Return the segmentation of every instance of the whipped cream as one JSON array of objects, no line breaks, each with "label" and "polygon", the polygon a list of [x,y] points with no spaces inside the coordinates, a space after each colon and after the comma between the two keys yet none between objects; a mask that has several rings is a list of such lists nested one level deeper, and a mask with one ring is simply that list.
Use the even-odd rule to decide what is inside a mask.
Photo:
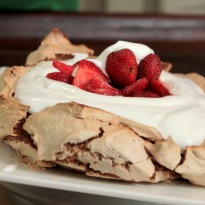
[{"label": "whipped cream", "polygon": [[7,67],[6,66],[2,66],[1,68],[0,66],[0,76],[3,74]]},{"label": "whipped cream", "polygon": [[[182,148],[193,145],[198,145],[202,143],[205,137],[205,96],[203,91],[195,84],[191,81],[185,78],[178,77],[168,72],[162,71],[160,78],[161,81],[165,83],[173,95],[160,98],[124,97],[118,96],[105,96],[87,92],[71,85],[45,78],[47,73],[58,71],[57,69],[53,67],[51,61],[47,61],[45,62],[41,62],[32,68],[22,77],[18,80],[15,93],[15,97],[24,104],[29,105],[31,113],[38,112],[47,107],[52,106],[58,103],[69,102],[73,101],[90,106],[102,109],[131,120],[150,126],[154,127],[159,130],[165,139],[172,136],[177,144]],[[154,51],[144,45],[120,41],[115,44],[105,49],[99,57],[95,59],[87,59],[98,65],[105,73],[105,62],[110,52],[124,48],[128,48],[132,50],[136,57],[138,63],[146,56]],[[74,59],[67,60],[63,62],[69,65],[72,65],[79,60],[87,58],[87,54],[77,54],[76,52]]]}]

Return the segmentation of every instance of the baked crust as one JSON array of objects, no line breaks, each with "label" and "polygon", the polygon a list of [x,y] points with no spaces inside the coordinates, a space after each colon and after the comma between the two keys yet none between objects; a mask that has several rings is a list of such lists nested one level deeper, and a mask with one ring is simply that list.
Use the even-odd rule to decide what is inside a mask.
[{"label": "baked crust", "polygon": [[203,142],[201,146],[195,146],[187,147],[186,151],[184,153],[184,159],[182,163],[176,167],[175,171],[180,174],[183,178],[187,179],[192,183],[196,185],[203,186],[205,186],[205,143],[204,144]]},{"label": "baked crust", "polygon": [[[155,141],[162,140],[161,136],[154,128],[146,127],[143,124],[141,130],[141,124],[127,120],[102,110],[90,107],[72,102],[73,103],[61,103],[51,107],[47,108],[40,112],[29,116],[23,126],[23,129],[31,135],[38,149],[38,155],[40,160],[51,161],[64,166],[65,167],[69,167],[83,171],[87,174],[97,172],[99,176],[102,175],[108,179],[110,175],[113,178],[129,181],[153,181],[153,177],[155,173],[155,166],[149,154],[146,150],[144,144],[144,139],[140,137],[140,135],[149,140],[155,139]],[[58,120],[58,129],[51,125],[55,124]],[[149,132],[144,132],[142,129],[149,130]]]},{"label": "baked crust", "polygon": [[0,77],[0,94],[3,98],[12,100],[16,101],[15,100],[13,97],[15,90],[15,86],[18,79],[22,76],[28,71],[30,67],[18,66],[14,66],[10,68],[7,68]]},{"label": "baked crust", "polygon": [[[57,165],[82,172],[89,176],[137,182],[148,182],[155,183],[161,181],[171,180],[182,177],[197,185],[205,186],[205,182],[204,178],[205,172],[205,143],[200,146],[188,147],[182,151],[170,136],[166,141],[156,129],[115,115],[105,111],[73,102],[69,103],[60,103],[33,114],[28,113],[29,106],[19,103],[14,97],[16,81],[28,71],[30,67],[19,67],[15,66],[6,70],[0,78],[0,139],[13,148],[22,157],[23,161],[33,166],[44,167],[51,167]],[[33,65],[43,60],[55,59],[59,57],[70,57],[72,53],[78,51],[92,55],[94,52],[86,47],[77,47],[71,44],[59,30],[53,30],[43,41],[38,49],[29,55],[27,59],[27,65]],[[194,73],[181,76],[191,79],[205,91],[205,81],[204,77]],[[163,67],[164,71],[171,69],[171,64],[164,62]],[[58,129],[52,125],[58,123]]]},{"label": "baked crust", "polygon": [[44,39],[41,43],[37,50],[36,50],[29,54],[26,60],[26,65],[34,65],[41,61],[58,59],[59,60],[63,60],[73,58],[72,53],[86,53],[90,56],[93,56],[94,52],[93,50],[89,48],[84,45],[73,45],[64,35],[59,29],[53,29]]},{"label": "baked crust", "polygon": [[28,109],[28,106],[23,105],[4,98],[2,97],[0,97],[0,125],[1,129],[0,136],[1,139],[8,135],[12,136],[16,136],[15,135],[14,127],[22,120],[26,118]]}]

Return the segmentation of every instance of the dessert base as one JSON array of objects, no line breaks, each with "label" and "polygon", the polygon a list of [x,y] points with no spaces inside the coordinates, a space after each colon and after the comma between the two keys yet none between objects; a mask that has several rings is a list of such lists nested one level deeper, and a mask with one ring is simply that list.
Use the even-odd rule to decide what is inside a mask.
[{"label": "dessert base", "polygon": [[[187,183],[184,184],[179,182],[151,184],[143,183],[129,183],[110,180],[98,179],[87,177],[81,174],[73,172],[74,171],[56,169],[50,170],[38,170],[29,168],[26,164],[20,162],[15,152],[9,147],[2,143],[0,143],[0,156],[5,155],[4,159],[0,161],[0,180],[3,185],[10,190],[16,193],[23,198],[27,198],[34,203],[41,204],[34,200],[36,196],[38,197],[38,202],[42,202],[46,205],[46,200],[49,201],[49,205],[54,205],[55,201],[58,201],[58,205],[68,204],[69,200],[69,193],[73,193],[78,194],[82,193],[84,197],[82,201],[90,197],[94,200],[98,196],[102,196],[99,198],[103,199],[107,197],[112,197],[113,200],[118,199],[118,202],[122,200],[122,204],[133,205],[138,203],[138,201],[150,203],[181,205],[203,205],[205,200],[204,188],[191,185]],[[100,201],[98,205],[103,205]],[[131,201],[133,204],[128,204]],[[78,198],[72,200],[78,200]]]}]

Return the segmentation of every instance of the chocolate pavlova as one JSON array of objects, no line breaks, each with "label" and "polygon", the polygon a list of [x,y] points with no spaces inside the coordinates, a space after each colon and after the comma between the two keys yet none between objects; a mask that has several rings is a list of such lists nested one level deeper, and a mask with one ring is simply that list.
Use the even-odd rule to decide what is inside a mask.
[{"label": "chocolate pavlova", "polygon": [[[3,69],[0,79],[0,139],[15,150],[22,160],[30,165],[45,168],[58,166],[79,171],[89,176],[135,182],[151,182],[168,181],[180,178],[188,179],[193,184],[205,186],[204,176],[205,172],[205,145],[204,141],[205,125],[205,78],[195,73],[187,74],[172,74],[166,71],[170,69],[170,64],[161,62],[159,58],[151,49],[144,45],[127,42],[120,42],[104,51],[99,57],[94,57],[93,50],[83,45],[73,45],[58,29],[54,29],[44,39],[38,49],[29,55],[26,62],[26,66],[19,66]],[[197,103],[191,99],[197,99]]]}]

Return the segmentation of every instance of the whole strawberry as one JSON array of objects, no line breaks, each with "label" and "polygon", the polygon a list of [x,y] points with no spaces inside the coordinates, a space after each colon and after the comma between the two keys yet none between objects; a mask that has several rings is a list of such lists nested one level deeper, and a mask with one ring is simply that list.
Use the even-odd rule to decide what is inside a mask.
[{"label": "whole strawberry", "polygon": [[145,57],[145,58],[140,61],[138,68],[138,78],[142,78],[145,77],[149,80],[154,79],[158,79],[161,73],[162,69],[161,61],[159,57],[157,55],[153,54],[149,54],[149,55]]},{"label": "whole strawberry", "polygon": [[136,58],[133,52],[129,49],[120,49],[122,50],[115,51],[109,54],[107,58],[106,65],[106,71],[112,83],[113,82],[116,86],[121,87],[122,87],[133,84],[135,82],[137,74],[138,68],[137,70],[137,65]]}]

